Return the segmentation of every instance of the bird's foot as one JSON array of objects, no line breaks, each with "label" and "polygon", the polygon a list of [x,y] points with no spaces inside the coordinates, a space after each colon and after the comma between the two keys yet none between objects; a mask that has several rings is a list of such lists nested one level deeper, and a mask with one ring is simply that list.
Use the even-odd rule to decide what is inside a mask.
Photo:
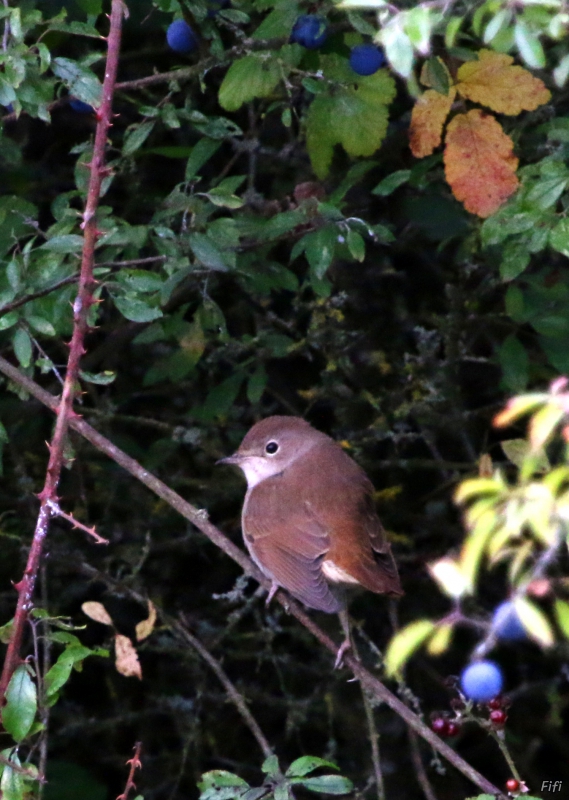
[{"label": "bird's foot", "polygon": [[343,664],[343,660],[344,654],[348,651],[352,649],[352,643],[350,639],[346,638],[342,643],[337,652],[335,661],[334,665],[334,669],[339,669]]}]

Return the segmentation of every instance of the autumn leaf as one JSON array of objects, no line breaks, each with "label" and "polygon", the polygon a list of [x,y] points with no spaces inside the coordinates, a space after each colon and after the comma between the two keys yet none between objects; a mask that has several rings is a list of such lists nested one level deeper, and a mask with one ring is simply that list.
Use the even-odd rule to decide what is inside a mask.
[{"label": "autumn leaf", "polygon": [[494,213],[518,187],[519,182],[515,173],[519,161],[513,154],[513,143],[493,116],[486,115],[479,109],[475,109],[465,114],[456,115],[448,125],[444,156],[446,178],[456,198],[463,203],[467,210],[482,217],[487,217]]},{"label": "autumn leaf", "polygon": [[136,626],[136,637],[137,641],[141,641],[148,637],[152,632],[156,623],[157,615],[156,606],[148,599],[148,618],[139,622]]},{"label": "autumn leaf", "polygon": [[422,158],[431,154],[435,148],[439,146],[441,142],[443,126],[449,113],[456,94],[455,88],[451,87],[449,94],[445,95],[433,90],[426,91],[417,101],[412,112],[409,135],[411,151],[415,157]]},{"label": "autumn leaf", "polygon": [[136,677],[142,681],[142,675],[141,668],[136,650],[128,637],[120,634],[115,634],[115,666],[118,672],[124,676],[129,677]]},{"label": "autumn leaf", "polygon": [[484,49],[478,52],[478,61],[470,61],[462,64],[457,73],[457,90],[463,97],[486,106],[497,112],[514,116],[525,110],[530,111],[549,101],[551,94],[543,82],[521,66],[513,65],[513,58],[505,54]]}]

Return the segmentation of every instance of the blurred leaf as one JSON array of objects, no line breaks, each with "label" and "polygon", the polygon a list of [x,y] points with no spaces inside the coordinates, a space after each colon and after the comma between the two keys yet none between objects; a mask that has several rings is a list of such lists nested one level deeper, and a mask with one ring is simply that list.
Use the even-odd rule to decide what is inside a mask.
[{"label": "blurred leaf", "polygon": [[329,761],[313,756],[303,756],[292,762],[286,772],[286,777],[301,777],[306,775],[320,767],[332,768],[338,770],[338,766]]},{"label": "blurred leaf", "polygon": [[18,743],[24,739],[30,730],[37,711],[37,691],[36,686],[30,675],[28,665],[20,665],[14,672],[11,678],[6,691],[6,702],[2,710],[2,722],[5,729],[13,738]]},{"label": "blurred leaf", "polygon": [[529,358],[525,348],[514,335],[510,335],[503,342],[498,351],[498,357],[502,370],[502,379],[508,390],[515,393],[521,392],[526,388],[529,378]]},{"label": "blurred leaf", "polygon": [[385,664],[387,675],[390,676],[400,673],[401,669],[410,657],[436,629],[436,625],[431,621],[423,619],[414,622],[397,632],[390,642],[385,657]]},{"label": "blurred leaf", "polygon": [[13,342],[14,352],[20,364],[24,368],[29,367],[32,359],[32,344],[31,339],[27,331],[22,328],[18,328],[13,335]]},{"label": "blurred leaf", "polygon": [[558,598],[554,601],[554,610],[556,621],[563,635],[567,639],[569,639],[569,603]]},{"label": "blurred leaf", "polygon": [[545,615],[535,604],[523,597],[516,597],[514,601],[515,610],[522,624],[532,638],[542,646],[547,648],[554,644],[554,635],[550,623]]},{"label": "blurred leaf", "polygon": [[353,784],[348,778],[338,775],[324,775],[319,777],[297,778],[291,780],[291,784],[297,784],[310,791],[335,795],[342,795],[351,793],[353,790]]}]

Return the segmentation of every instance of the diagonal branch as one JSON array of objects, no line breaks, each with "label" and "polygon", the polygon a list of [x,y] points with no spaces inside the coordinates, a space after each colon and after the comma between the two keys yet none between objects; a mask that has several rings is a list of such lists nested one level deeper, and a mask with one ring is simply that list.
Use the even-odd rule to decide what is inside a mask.
[{"label": "diagonal branch", "polygon": [[[70,421],[70,427],[79,433],[96,448],[108,456],[166,502],[188,520],[266,589],[270,589],[270,582],[247,556],[215,526],[210,522],[206,511],[198,509],[189,503],[79,417],[75,416]],[[399,715],[419,736],[425,740],[457,769],[484,792],[503,798],[503,793],[475,769],[432,731],[423,721],[352,655],[344,655],[344,663],[372,696],[383,702]],[[300,604],[280,589],[274,596],[326,649],[336,656],[339,646],[332,641],[304,610]],[[0,371],[16,384],[24,389],[53,411],[57,410],[58,400],[0,356]]]},{"label": "diagonal branch", "polygon": [[66,375],[60,400],[56,402],[56,421],[54,433],[49,448],[49,458],[44,485],[39,495],[40,505],[36,526],[23,577],[16,586],[18,599],[13,626],[0,679],[0,709],[3,704],[7,687],[14,671],[20,662],[20,655],[25,625],[32,606],[32,600],[44,544],[52,514],[51,503],[57,501],[57,489],[63,465],[65,440],[71,420],[76,416],[72,406],[78,390],[77,382],[81,357],[84,353],[84,340],[89,326],[88,319],[90,310],[94,302],[93,293],[96,283],[93,276],[94,254],[97,239],[100,234],[97,228],[96,216],[102,181],[105,174],[104,164],[107,138],[112,112],[112,101],[116,79],[120,49],[122,16],[124,11],[123,0],[112,0],[106,67],[90,170],[90,177],[82,225],[84,231],[82,257],[77,296],[73,306],[73,332],[70,344]]}]

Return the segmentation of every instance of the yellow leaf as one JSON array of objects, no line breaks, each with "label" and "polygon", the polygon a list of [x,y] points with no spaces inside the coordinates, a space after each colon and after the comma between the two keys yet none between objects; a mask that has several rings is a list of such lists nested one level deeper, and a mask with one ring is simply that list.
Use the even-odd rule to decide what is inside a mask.
[{"label": "yellow leaf", "polygon": [[509,425],[519,417],[531,411],[548,400],[548,395],[541,393],[534,393],[518,396],[510,399],[504,409],[495,416],[493,423],[495,427],[505,427]]},{"label": "yellow leaf", "polygon": [[459,68],[457,75],[457,90],[463,97],[486,106],[498,113],[509,115],[517,115],[525,110],[532,111],[550,100],[551,94],[543,82],[521,66],[513,65],[513,58],[506,54],[484,49],[478,52],[478,61],[468,61]]},{"label": "yellow leaf", "polygon": [[142,676],[141,668],[136,650],[129,638],[118,633],[115,637],[115,667],[119,673],[127,677],[136,677],[141,680]]},{"label": "yellow leaf", "polygon": [[435,624],[428,620],[418,620],[398,632],[389,643],[385,658],[385,663],[387,674],[391,676],[400,672],[401,668],[412,654],[435,629]]},{"label": "yellow leaf", "polygon": [[156,609],[152,602],[148,599],[148,609],[149,615],[147,619],[143,620],[136,625],[136,637],[137,641],[141,641],[149,636],[152,632],[156,623],[157,615]]},{"label": "yellow leaf", "polygon": [[465,114],[456,115],[448,125],[444,158],[446,178],[456,198],[463,203],[467,210],[482,217],[487,217],[494,213],[516,190],[519,184],[516,172],[518,160],[513,154],[513,142],[505,133],[494,117],[486,115],[479,109],[474,109]]},{"label": "yellow leaf", "polygon": [[415,157],[422,158],[431,154],[441,143],[443,126],[449,113],[456,94],[455,88],[451,87],[449,94],[445,95],[431,89],[425,92],[417,101],[412,112],[410,127],[410,148]]},{"label": "yellow leaf", "polygon": [[437,629],[428,643],[427,650],[430,655],[437,656],[441,654],[447,650],[453,633],[453,626],[449,623],[442,623]]},{"label": "yellow leaf", "polygon": [[543,612],[533,603],[523,597],[519,597],[514,600],[514,606],[517,614],[524,627],[533,639],[544,647],[548,647],[554,644],[554,635],[549,621]]},{"label": "yellow leaf", "polygon": [[557,623],[565,638],[569,639],[569,603],[559,599],[555,600],[554,610]]},{"label": "yellow leaf", "polygon": [[112,626],[113,624],[112,620],[105,608],[101,603],[93,601],[89,601],[82,604],[81,608],[84,613],[93,620],[106,625]]},{"label": "yellow leaf", "polygon": [[471,587],[467,578],[464,574],[459,563],[453,559],[446,557],[436,562],[429,565],[428,568],[430,573],[444,593],[453,598],[457,599],[469,592]]}]

